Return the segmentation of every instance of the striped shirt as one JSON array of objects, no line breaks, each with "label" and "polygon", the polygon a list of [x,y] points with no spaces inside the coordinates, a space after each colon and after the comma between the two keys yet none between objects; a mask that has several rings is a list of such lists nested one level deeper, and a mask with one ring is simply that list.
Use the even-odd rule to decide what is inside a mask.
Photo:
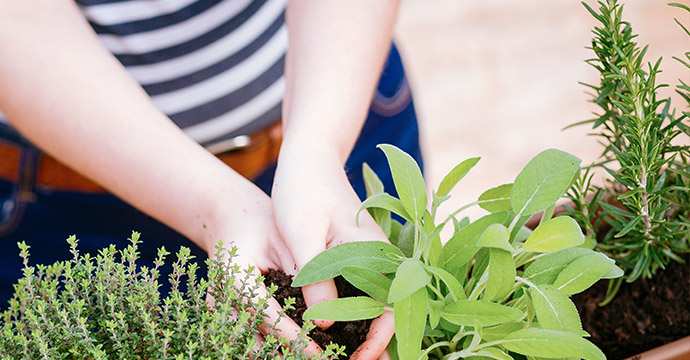
[{"label": "striped shirt", "polygon": [[[233,138],[262,130],[279,119],[285,86],[284,65],[288,39],[285,17],[286,0],[75,0],[104,47],[115,55],[129,73],[147,92],[156,107],[168,116],[192,138],[214,153],[220,153],[234,146]],[[372,113],[386,118],[402,112],[412,100],[405,76],[388,79],[385,71],[371,105]],[[0,139],[23,141],[0,112]]]},{"label": "striped shirt", "polygon": [[[226,143],[234,137],[263,129],[279,119],[284,91],[284,64],[288,38],[284,15],[286,0],[76,0],[82,12],[96,33],[102,45],[120,61],[131,76],[144,88],[157,108],[167,115],[192,138],[213,152],[219,153],[227,149]],[[7,124],[0,113],[0,120],[7,128]]]}]

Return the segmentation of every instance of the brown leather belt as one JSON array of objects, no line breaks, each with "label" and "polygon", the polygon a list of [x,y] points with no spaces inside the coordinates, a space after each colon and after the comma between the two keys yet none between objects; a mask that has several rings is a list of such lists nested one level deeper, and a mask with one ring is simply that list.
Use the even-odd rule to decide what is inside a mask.
[{"label": "brown leather belt", "polygon": [[[282,139],[280,121],[268,128],[252,135],[238,137],[233,149],[217,155],[218,158],[237,172],[248,179],[252,179],[259,175],[266,167],[276,161]],[[35,177],[35,186],[58,191],[87,192],[105,192],[106,190],[96,183],[74,171],[57,160],[44,153],[38,155]],[[6,142],[0,141],[0,179],[15,182],[19,180],[21,150],[17,145]]]}]

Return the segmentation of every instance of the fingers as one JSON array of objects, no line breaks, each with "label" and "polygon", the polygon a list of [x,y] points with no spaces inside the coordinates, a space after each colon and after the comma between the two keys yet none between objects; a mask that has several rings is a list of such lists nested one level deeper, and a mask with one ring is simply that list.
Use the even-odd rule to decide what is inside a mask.
[{"label": "fingers", "polygon": [[392,360],[392,359],[388,350],[385,350],[378,359],[379,360]]},{"label": "fingers", "polygon": [[[294,259],[297,270],[301,270],[310,260],[326,249],[325,240],[310,242],[304,242],[304,238],[291,231],[284,231],[283,237],[290,254],[292,255],[290,259]],[[302,291],[306,306],[309,308],[315,304],[327,300],[338,298],[337,290],[332,279],[302,287]],[[334,322],[329,320],[313,320],[314,324],[321,329],[328,329]],[[315,229],[310,232],[317,235],[314,239],[325,239],[327,229]],[[296,238],[302,240],[297,242]]]},{"label": "fingers", "polygon": [[357,350],[352,355],[349,359],[356,360],[362,360],[377,359],[383,356],[386,351],[389,342],[395,332],[393,312],[387,310],[384,314],[373,320],[366,338],[365,342],[359,346]]},{"label": "fingers", "polygon": [[[305,286],[301,289],[305,300],[305,303],[308,308],[315,304],[325,300],[336,299],[338,296],[334,282],[332,279]],[[327,320],[313,320],[313,323],[318,327],[322,329],[326,329],[333,325],[335,321]]]},{"label": "fingers", "polygon": [[[283,337],[289,340],[294,340],[298,339],[300,335],[301,327],[288,317],[280,315],[282,309],[278,302],[273,298],[269,298],[269,307],[263,315],[266,317],[265,322],[259,329],[262,334],[272,333],[279,337]],[[323,351],[313,340],[309,339],[308,345],[304,353],[314,354]],[[260,292],[260,296],[266,296],[267,292],[264,286],[262,284]],[[278,324],[272,329],[269,324]]]}]

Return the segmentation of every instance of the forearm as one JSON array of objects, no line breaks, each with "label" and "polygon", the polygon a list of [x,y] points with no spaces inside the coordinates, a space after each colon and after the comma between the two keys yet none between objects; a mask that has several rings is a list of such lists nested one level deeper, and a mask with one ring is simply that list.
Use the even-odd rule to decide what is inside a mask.
[{"label": "forearm", "polygon": [[126,201],[179,231],[206,249],[221,234],[216,225],[230,209],[224,209],[222,199],[233,199],[224,203],[237,203],[253,190],[247,182],[190,139],[165,116],[154,107],[143,90],[129,78],[122,66],[98,44],[96,37],[81,16],[72,1],[21,1],[26,5],[11,0],[0,3],[0,107],[17,129],[43,150],[99,183]]},{"label": "forearm", "polygon": [[293,0],[288,2],[287,17],[290,41],[286,62],[286,94],[284,102],[284,115],[285,133],[281,158],[298,159],[317,151],[321,154],[335,156],[343,164],[348,157],[364,121],[388,51],[397,14],[398,0],[315,1]]}]

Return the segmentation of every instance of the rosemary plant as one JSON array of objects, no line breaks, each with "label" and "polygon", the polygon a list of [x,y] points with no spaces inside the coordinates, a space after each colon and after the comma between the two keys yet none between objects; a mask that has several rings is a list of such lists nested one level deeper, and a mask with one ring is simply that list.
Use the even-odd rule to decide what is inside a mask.
[{"label": "rosemary plant", "polygon": [[[179,251],[170,277],[171,293],[161,300],[158,290],[158,270],[169,253],[161,248],[153,269],[137,265],[139,234],[133,233],[130,246],[119,251],[112,245],[101,250],[97,256],[81,255],[77,249],[77,239],[73,236],[68,239],[74,258],[69,261],[60,261],[50,265],[29,266],[29,246],[20,244],[24,265],[24,276],[15,287],[15,296],[0,317],[0,359],[260,359],[323,359],[336,357],[341,352],[333,344],[322,354],[313,357],[302,353],[307,345],[306,333],[314,326],[307,322],[300,338],[294,342],[268,335],[261,344],[257,342],[258,326],[275,327],[260,316],[268,306],[267,299],[258,295],[258,284],[251,268],[242,269],[232,262],[236,249],[228,250],[218,244],[215,260],[208,260],[208,280],[196,277],[197,264],[193,261],[189,249],[183,248]],[[206,302],[207,293],[213,296],[215,302],[212,306]],[[180,290],[186,277],[186,292]]]},{"label": "rosemary plant", "polygon": [[[687,110],[678,115],[671,108],[671,98],[658,98],[658,90],[669,85],[657,84],[657,76],[660,72],[661,57],[654,63],[644,61],[648,46],[641,47],[634,41],[637,35],[633,33],[631,25],[622,19],[623,7],[618,0],[598,1],[598,11],[583,2],[584,6],[600,24],[594,28],[591,49],[596,56],[586,61],[600,73],[600,83],[596,85],[583,84],[593,90],[592,101],[600,108],[595,118],[578,124],[590,123],[604,148],[599,161],[590,168],[603,168],[611,177],[603,187],[594,186],[591,181],[592,171],[585,171],[570,190],[569,197],[575,204],[570,214],[578,220],[588,236],[598,239],[598,248],[614,258],[626,272],[626,281],[632,282],[641,277],[651,278],[659,268],[664,269],[670,261],[684,261],[678,254],[688,251],[689,212],[690,208],[688,182],[688,145],[678,145],[672,140],[689,131],[683,123],[688,117]],[[622,279],[614,279],[610,285],[607,302],[614,296]],[[689,87],[683,82],[676,90],[690,103]],[[683,4],[676,6],[687,9]]]}]

